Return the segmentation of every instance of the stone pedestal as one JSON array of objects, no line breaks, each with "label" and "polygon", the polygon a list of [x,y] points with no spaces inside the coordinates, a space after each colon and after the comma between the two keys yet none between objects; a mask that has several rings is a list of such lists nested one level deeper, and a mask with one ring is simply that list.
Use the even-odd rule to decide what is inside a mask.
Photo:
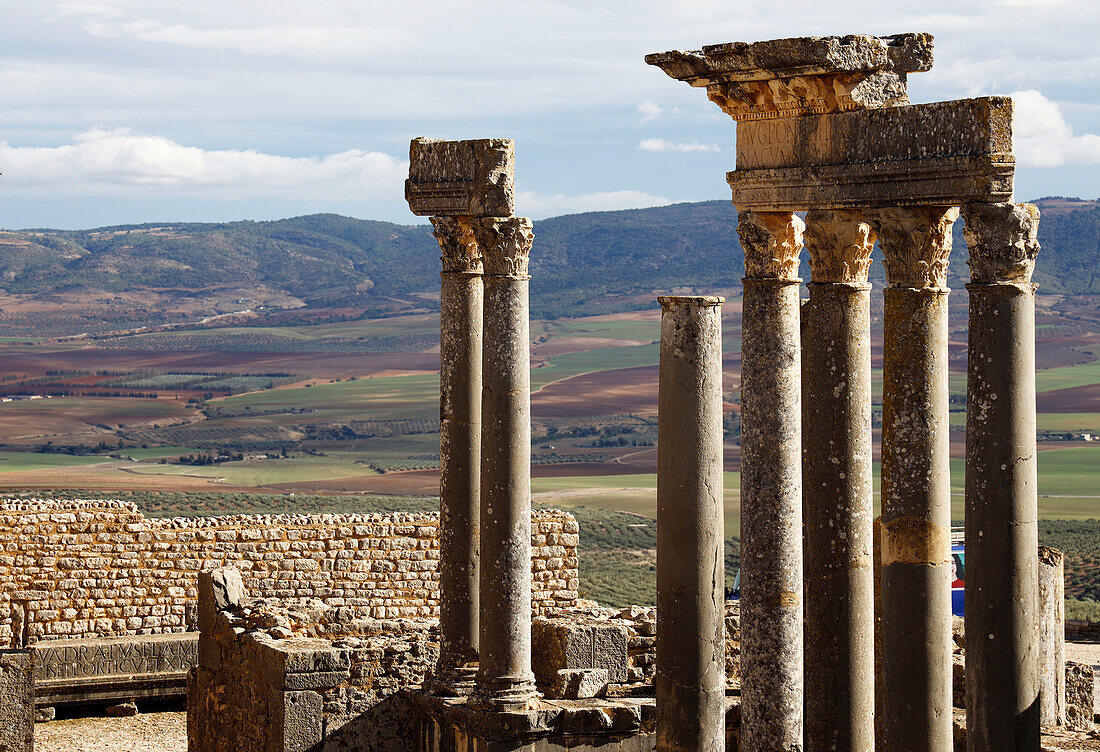
[{"label": "stone pedestal", "polygon": [[965,207],[965,231],[970,258],[968,388],[966,458],[966,647],[968,752],[999,752],[1003,750],[1040,750],[1038,665],[1038,596],[1034,293],[1030,278],[1039,247],[1036,237],[1040,212],[1032,205],[980,204]]},{"label": "stone pedestal", "polygon": [[951,245],[951,228],[959,209],[924,207],[877,211],[875,225],[884,253],[889,287],[885,291],[885,314],[882,455],[882,605],[884,733],[880,748],[888,752],[950,752],[952,748],[952,674],[949,433],[948,337],[946,271]]},{"label": "stone pedestal", "polygon": [[481,425],[483,295],[481,255],[468,221],[444,216],[431,218],[442,253],[440,344],[440,661],[432,687],[443,693],[467,693],[473,689],[478,659],[478,611]]},{"label": "stone pedestal", "polygon": [[528,259],[533,237],[529,218],[487,218],[471,219],[471,226],[484,258],[484,322],[482,410],[480,630],[480,664],[470,705],[483,710],[512,710],[530,707],[538,698],[531,666],[530,467],[531,445],[530,420],[530,349],[529,342]]},{"label": "stone pedestal", "polygon": [[795,214],[742,212],[738,215],[738,230],[746,261],[743,304],[742,379],[741,549],[743,744],[748,750],[799,750],[802,744],[803,691],[802,517],[799,293],[798,262],[804,225]]},{"label": "stone pedestal", "polygon": [[817,210],[806,214],[806,246],[810,253],[812,278],[802,312],[803,481],[806,623],[805,631],[806,679],[806,749],[812,752],[874,752],[874,619],[872,553],[873,517],[871,434],[870,291],[867,276],[875,234],[856,212]]},{"label": "stone pedestal", "polygon": [[657,665],[655,683],[657,706],[657,751],[662,752],[722,752],[725,748],[725,684],[722,371],[721,297],[661,297],[662,314],[660,367],[657,502],[658,537],[657,580]]}]

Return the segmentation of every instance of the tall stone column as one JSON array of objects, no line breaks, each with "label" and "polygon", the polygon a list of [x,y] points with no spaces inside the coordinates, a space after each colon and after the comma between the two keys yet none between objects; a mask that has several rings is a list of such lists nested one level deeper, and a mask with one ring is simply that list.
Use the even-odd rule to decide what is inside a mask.
[{"label": "tall stone column", "polygon": [[466,694],[472,690],[478,661],[478,614],[480,483],[483,295],[481,254],[467,219],[448,217],[431,217],[435,236],[442,250],[440,346],[440,655],[433,688],[444,694]]},{"label": "tall stone column", "polygon": [[1038,568],[1034,292],[1031,276],[1039,246],[1036,238],[1040,212],[1032,204],[970,204],[963,209],[970,267],[966,461],[966,596],[967,752],[1039,751],[1040,747]]},{"label": "tall stone column", "polygon": [[480,665],[469,706],[490,711],[528,708],[538,699],[531,664],[531,644],[530,349],[529,340],[528,259],[533,237],[530,219],[489,217],[470,220],[470,224],[484,259],[484,316],[481,477]]},{"label": "tall stone column", "polygon": [[803,686],[802,519],[799,289],[798,267],[804,224],[793,212],[739,212],[738,231],[745,256],[742,337],[741,579],[742,610],[742,744],[748,750],[795,752],[803,748]]},{"label": "tall stone column", "polygon": [[951,228],[959,213],[958,208],[912,207],[877,211],[875,224],[885,258],[888,286],[884,292],[885,314],[881,492],[882,502],[882,632],[885,720],[880,748],[886,752],[952,752],[952,648],[950,586],[950,513],[947,267],[951,246]]},{"label": "tall stone column", "polygon": [[803,502],[805,557],[805,664],[811,668],[806,674],[806,749],[812,752],[874,752],[874,611],[870,324],[868,269],[876,235],[857,211],[812,211],[807,214],[805,237],[811,263],[810,299],[802,306]]},{"label": "tall stone column", "polygon": [[657,658],[655,684],[657,707],[657,751],[662,752],[722,752],[725,748],[725,673],[722,378],[721,297],[661,297],[662,314],[660,368],[657,503],[658,533],[657,585]]}]

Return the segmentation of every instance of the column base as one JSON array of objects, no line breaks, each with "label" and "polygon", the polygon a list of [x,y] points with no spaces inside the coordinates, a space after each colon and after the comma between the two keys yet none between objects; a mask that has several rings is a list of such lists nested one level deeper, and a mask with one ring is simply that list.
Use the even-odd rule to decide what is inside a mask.
[{"label": "column base", "polygon": [[472,709],[484,711],[505,711],[532,710],[538,707],[541,696],[537,691],[533,676],[525,677],[499,677],[491,679],[485,679],[479,676],[477,680],[475,689],[468,699],[467,706]]},{"label": "column base", "polygon": [[472,695],[476,689],[476,679],[478,667],[475,665],[471,666],[452,667],[438,671],[426,682],[425,689],[433,694],[444,697],[462,697]]}]

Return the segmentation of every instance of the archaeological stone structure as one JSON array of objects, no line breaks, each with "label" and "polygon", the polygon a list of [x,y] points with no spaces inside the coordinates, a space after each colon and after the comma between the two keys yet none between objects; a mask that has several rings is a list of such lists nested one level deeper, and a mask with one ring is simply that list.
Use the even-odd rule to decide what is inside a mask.
[{"label": "archaeological stone structure", "polygon": [[[745,750],[946,751],[953,749],[950,581],[950,482],[948,460],[947,268],[954,221],[963,216],[971,269],[966,467],[967,747],[970,752],[1039,749],[1037,494],[1035,482],[1034,285],[1038,210],[1012,201],[1012,101],[999,97],[910,105],[905,78],[932,66],[932,37],[922,33],[889,37],[847,36],[723,44],[649,55],[645,61],[697,88],[737,122],[736,169],[728,173],[745,261],[742,349],[742,713]],[[886,259],[880,551],[873,551],[868,266],[876,238]],[[880,685],[876,687],[874,559],[880,560]],[[810,253],[809,301],[800,303],[799,258],[804,245]],[[881,710],[875,740],[875,693]]]}]

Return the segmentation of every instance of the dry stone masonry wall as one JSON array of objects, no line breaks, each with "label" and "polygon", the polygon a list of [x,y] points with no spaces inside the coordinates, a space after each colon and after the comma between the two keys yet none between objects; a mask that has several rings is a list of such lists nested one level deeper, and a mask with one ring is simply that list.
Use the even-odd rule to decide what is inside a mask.
[{"label": "dry stone masonry wall", "polygon": [[[0,499],[0,645],[22,646],[39,640],[179,632],[194,628],[195,581],[199,571],[230,564],[241,571],[250,593],[269,598],[316,598],[354,618],[425,618],[438,616],[438,514],[408,513],[362,515],[271,515],[149,519],[130,502],[111,500]],[[532,613],[575,604],[578,585],[577,560],[578,528],[572,516],[560,511],[539,511],[532,520]]]}]

